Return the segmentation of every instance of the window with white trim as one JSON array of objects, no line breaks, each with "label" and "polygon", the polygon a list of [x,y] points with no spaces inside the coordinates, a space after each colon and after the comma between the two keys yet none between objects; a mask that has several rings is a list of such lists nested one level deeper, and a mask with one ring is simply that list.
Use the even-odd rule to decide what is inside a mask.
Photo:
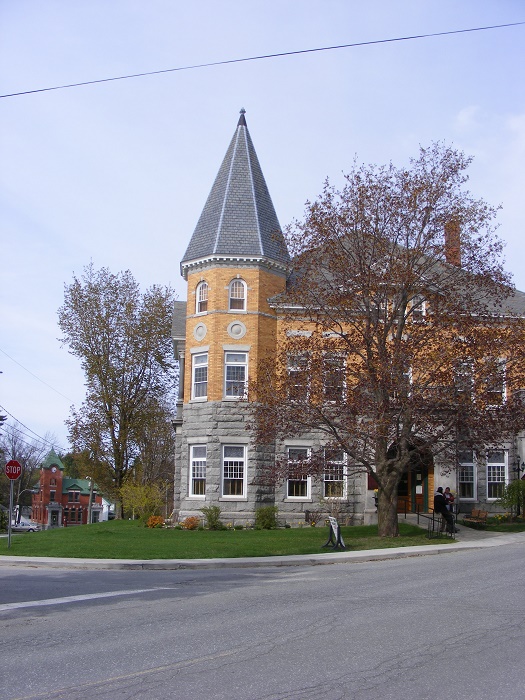
[{"label": "window with white trim", "polygon": [[223,462],[222,485],[222,496],[228,498],[243,498],[246,494],[246,447],[243,445],[223,445]]},{"label": "window with white trim", "polygon": [[426,303],[425,298],[420,295],[415,295],[412,300],[411,307],[411,317],[413,322],[421,322],[425,320],[426,314]]},{"label": "window with white trim", "polygon": [[309,363],[307,354],[302,353],[294,355],[289,355],[287,362],[287,371],[289,379],[288,384],[288,396],[291,401],[304,401],[307,399],[309,386],[308,365]]},{"label": "window with white trim", "polygon": [[323,393],[325,401],[337,403],[343,399],[345,382],[345,359],[343,355],[335,353],[326,353],[323,357]]},{"label": "window with white trim", "polygon": [[189,495],[191,496],[204,498],[206,491],[206,477],[207,455],[207,449],[206,445],[192,445],[190,449],[190,480]]},{"label": "window with white trim", "polygon": [[460,500],[477,500],[475,457],[473,450],[466,450],[458,453],[458,493]]},{"label": "window with white trim", "polygon": [[208,368],[208,352],[204,353],[194,354],[192,357],[192,398],[194,399],[198,398],[203,399],[207,398]]},{"label": "window with white trim", "polygon": [[208,310],[208,294],[209,288],[207,282],[204,281],[199,283],[196,289],[196,313],[199,314],[206,313]]},{"label": "window with white trim", "polygon": [[457,362],[454,373],[454,383],[456,395],[471,398],[474,385],[474,367],[472,359],[468,359]]},{"label": "window with white trim", "polygon": [[325,451],[325,463],[326,465],[323,480],[323,494],[324,498],[344,498],[346,495],[346,464],[345,453],[342,451]]},{"label": "window with white trim", "polygon": [[493,500],[503,497],[504,488],[508,481],[507,468],[507,461],[508,453],[504,450],[488,450],[486,454],[487,458],[487,499]]},{"label": "window with white trim", "polygon": [[372,317],[376,317],[379,322],[385,323],[387,318],[388,310],[388,298],[383,292],[379,292],[377,296],[372,299],[370,308]]},{"label": "window with white trim", "polygon": [[391,380],[392,388],[390,394],[390,398],[395,402],[402,402],[407,400],[411,396],[412,390],[412,367],[404,364],[404,366],[391,368]]},{"label": "window with white trim", "polygon": [[230,282],[229,289],[229,310],[246,310],[246,284],[243,280],[235,279]]},{"label": "window with white trim", "polygon": [[287,453],[289,477],[286,483],[286,499],[307,500],[311,498],[311,478],[301,473],[303,468],[301,463],[308,460],[309,456],[309,452],[308,448],[302,447],[287,447]]},{"label": "window with white trim", "polygon": [[224,395],[228,398],[242,398],[246,396],[247,379],[248,371],[248,353],[244,352],[235,352],[227,351],[225,354],[225,378]]},{"label": "window with white trim", "polygon": [[490,358],[485,361],[485,391],[488,405],[495,406],[504,403],[506,399],[506,362],[502,359]]}]

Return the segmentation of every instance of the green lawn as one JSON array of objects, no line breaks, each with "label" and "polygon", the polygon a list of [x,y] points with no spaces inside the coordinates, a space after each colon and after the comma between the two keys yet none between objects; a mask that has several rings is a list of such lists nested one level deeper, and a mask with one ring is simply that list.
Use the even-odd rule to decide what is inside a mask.
[{"label": "green lawn", "polygon": [[[486,524],[481,526],[472,528],[490,532],[510,533],[515,532],[525,532],[525,522],[521,519],[513,520],[500,520],[497,518],[489,518]],[[461,521],[461,516],[457,519],[460,526],[472,527],[473,526]]]},{"label": "green lawn", "polygon": [[[121,559],[173,559],[249,557],[326,553],[332,550],[322,547],[328,537],[327,526],[266,530],[189,531],[174,529],[148,529],[139,521],[115,520],[86,526],[61,528],[35,533],[12,534],[10,550],[7,546],[7,538],[0,538],[0,555]],[[442,540],[428,540],[424,529],[400,522],[400,538],[385,539],[377,537],[377,526],[342,527],[342,533],[347,549],[352,551],[382,548],[434,544]]]}]

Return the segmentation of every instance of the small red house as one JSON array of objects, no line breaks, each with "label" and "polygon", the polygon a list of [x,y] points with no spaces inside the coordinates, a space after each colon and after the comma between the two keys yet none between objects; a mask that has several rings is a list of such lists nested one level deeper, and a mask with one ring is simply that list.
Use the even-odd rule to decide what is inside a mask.
[{"label": "small red house", "polygon": [[99,521],[103,509],[102,498],[99,494],[95,483],[90,479],[76,479],[63,476],[64,465],[52,449],[48,454],[41,467],[39,483],[35,485],[35,492],[32,498],[32,520],[40,524],[43,529],[64,526],[75,526]]}]

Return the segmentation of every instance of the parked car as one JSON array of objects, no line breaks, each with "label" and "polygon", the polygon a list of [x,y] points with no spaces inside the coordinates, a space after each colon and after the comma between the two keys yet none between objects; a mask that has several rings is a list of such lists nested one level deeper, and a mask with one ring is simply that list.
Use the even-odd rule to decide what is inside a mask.
[{"label": "parked car", "polygon": [[21,521],[18,523],[13,523],[11,529],[12,532],[35,532],[40,530],[40,525],[36,523],[33,523],[25,521]]}]

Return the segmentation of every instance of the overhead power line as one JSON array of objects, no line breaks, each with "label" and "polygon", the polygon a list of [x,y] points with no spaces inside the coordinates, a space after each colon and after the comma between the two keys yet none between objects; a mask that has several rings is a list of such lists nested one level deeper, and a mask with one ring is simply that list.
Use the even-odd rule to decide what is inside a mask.
[{"label": "overhead power line", "polygon": [[346,44],[298,50],[216,61],[145,72],[112,77],[35,89],[0,95],[0,98],[5,98],[84,86],[122,80],[182,71],[192,70],[238,63],[276,58],[311,53],[344,49],[357,47],[414,40],[498,29],[524,25],[525,21],[518,22],[431,33],[384,39],[350,43]]},{"label": "overhead power line", "polygon": [[74,403],[74,400],[67,396],[63,394],[59,391],[43,380],[28,369],[0,348],[0,352],[2,353],[11,360],[39,381],[58,394],[72,403]]},{"label": "overhead power line", "polygon": [[[28,448],[47,449],[49,450],[49,442],[44,442],[42,439],[33,437],[19,428],[13,425],[7,424],[4,430],[6,436],[14,437]],[[56,449],[63,451],[60,447]]]},{"label": "overhead power line", "polygon": [[46,444],[50,445],[52,447],[57,447],[60,451],[65,451],[63,447],[58,446],[56,442],[53,442],[46,439],[39,435],[18,419],[4,407],[0,404],[0,410],[4,411],[19,424],[23,426],[27,430],[34,435],[41,441]]}]

